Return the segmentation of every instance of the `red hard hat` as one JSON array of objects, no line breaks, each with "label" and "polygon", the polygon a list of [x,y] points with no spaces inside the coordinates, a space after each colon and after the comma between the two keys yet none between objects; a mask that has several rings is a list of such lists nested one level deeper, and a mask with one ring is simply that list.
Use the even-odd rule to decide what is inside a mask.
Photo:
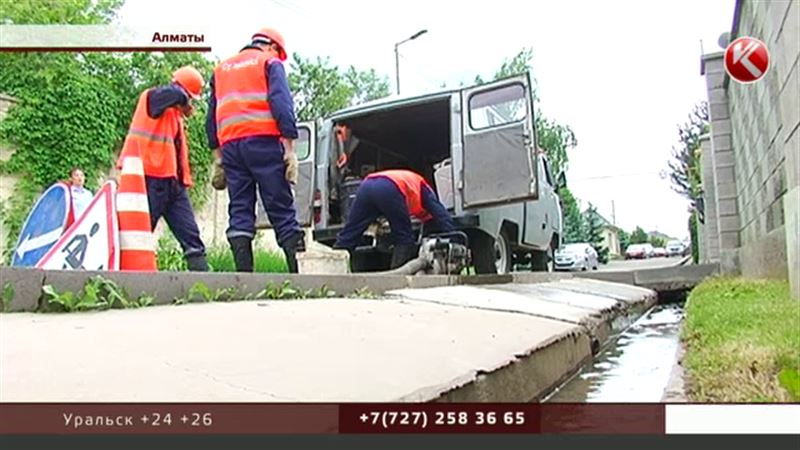
[{"label": "red hard hat", "polygon": [[198,70],[190,66],[185,66],[176,70],[173,74],[173,81],[180,85],[192,98],[196,99],[200,97],[204,83],[202,76]]},{"label": "red hard hat", "polygon": [[262,28],[253,35],[252,38],[253,42],[271,42],[278,45],[279,58],[284,62],[287,58],[287,54],[285,50],[285,41],[281,33],[272,28]]}]

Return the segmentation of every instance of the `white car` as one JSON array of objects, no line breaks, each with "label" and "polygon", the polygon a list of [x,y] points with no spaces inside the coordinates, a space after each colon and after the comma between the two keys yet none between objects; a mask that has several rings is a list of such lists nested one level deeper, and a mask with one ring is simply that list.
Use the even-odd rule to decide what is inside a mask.
[{"label": "white car", "polygon": [[681,241],[673,240],[668,243],[666,248],[668,257],[677,256],[682,256],[685,249],[684,245]]},{"label": "white car", "polygon": [[597,251],[589,244],[585,243],[566,244],[555,252],[555,270],[580,270],[585,271],[590,269],[597,270],[599,264]]}]

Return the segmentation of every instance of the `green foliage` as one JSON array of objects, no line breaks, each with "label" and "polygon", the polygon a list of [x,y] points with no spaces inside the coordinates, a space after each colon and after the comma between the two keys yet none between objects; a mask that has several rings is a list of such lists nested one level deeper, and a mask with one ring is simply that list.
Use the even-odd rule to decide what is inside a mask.
[{"label": "green foliage", "polygon": [[695,264],[699,264],[699,240],[698,236],[699,224],[698,215],[697,211],[692,211],[692,212],[689,218],[689,225],[691,245],[691,251],[692,259]]},{"label": "green foliage", "polygon": [[314,120],[327,115],[337,110],[360,103],[388,96],[389,92],[389,86],[387,78],[378,75],[374,70],[366,71],[358,71],[352,66],[343,71],[339,67],[332,65],[329,59],[318,57],[313,61],[294,52],[291,65],[293,71],[287,76],[294,98],[298,119],[302,121]]},{"label": "green foliage", "polygon": [[632,243],[631,234],[619,228],[618,234],[620,245],[620,250],[623,254]]},{"label": "green foliage", "polygon": [[586,241],[594,248],[598,255],[598,261],[604,264],[608,262],[608,257],[609,249],[602,244],[604,244],[603,229],[604,224],[595,206],[590,203],[585,216],[585,233]]},{"label": "green foliage", "polygon": [[631,235],[630,240],[631,244],[643,244],[649,242],[649,237],[648,233],[644,231],[641,227],[637,227]]},{"label": "green foliage", "polygon": [[[284,256],[280,254],[256,247],[254,250],[254,272],[259,273],[288,273],[288,268]],[[207,260],[212,271],[217,272],[236,272],[235,264],[232,253],[229,247],[225,246],[219,246],[217,247],[211,247],[207,252]]]},{"label": "green foliage", "polygon": [[206,302],[229,301],[234,299],[238,293],[238,288],[234,287],[223,288],[219,288],[213,291],[205,284],[201,282],[196,282],[190,289],[187,295],[188,301],[196,301],[201,300]]},{"label": "green foliage", "polygon": [[270,299],[275,300],[298,299],[327,298],[335,297],[337,295],[335,291],[329,289],[327,285],[323,285],[317,289],[310,289],[305,291],[294,285],[288,279],[279,285],[269,282],[265,288],[255,295],[255,299]]},{"label": "green foliage", "polygon": [[[21,226],[36,196],[55,181],[66,178],[71,167],[78,166],[86,172],[87,188],[96,189],[98,180],[111,168],[122,145],[138,96],[144,89],[169,82],[172,71],[183,65],[192,64],[203,73],[210,73],[214,65],[199,53],[53,53],[0,53],[0,91],[19,100],[0,124],[0,139],[16,150],[10,160],[0,168],[2,172],[18,175],[23,182],[17,184],[11,201],[4,209],[3,221],[8,230],[8,248],[13,249]],[[4,2],[0,17],[0,23],[40,23],[87,24],[108,23],[122,4],[122,0],[70,0],[66,1],[26,0],[14,2]],[[187,120],[187,133],[190,150],[190,162],[196,187],[190,190],[190,197],[197,208],[210,196],[210,169],[213,156],[207,147],[204,129],[206,101],[195,103],[196,113]]]},{"label": "green foliage", "polygon": [[361,288],[356,289],[352,294],[348,296],[348,298],[365,299],[375,299],[379,297],[374,293],[366,286]]},{"label": "green foliage", "polygon": [[157,267],[159,271],[184,271],[188,270],[186,262],[181,248],[178,242],[171,233],[167,232],[162,235],[158,242],[158,247],[156,255]]},{"label": "green foliage", "polygon": [[666,241],[667,240],[662,237],[658,236],[650,236],[650,237],[648,242],[655,247],[665,247],[666,245]]},{"label": "green foliage", "polygon": [[48,308],[66,312],[80,311],[101,310],[117,307],[128,308],[135,308],[152,304],[154,298],[144,295],[134,300],[130,300],[126,292],[114,282],[101,276],[95,276],[88,280],[81,291],[77,293],[71,291],[59,292],[51,285],[45,285],[42,289]]},{"label": "green foliage", "polygon": [[[535,79],[532,79],[532,99],[535,111],[534,121],[537,143],[540,148],[544,150],[551,164],[554,176],[568,169],[568,150],[577,146],[577,139],[570,126],[560,124],[554,120],[548,118],[541,109]],[[494,80],[520,74],[529,71],[533,74],[532,61],[534,51],[530,48],[524,48],[513,57],[504,60],[499,70],[495,72],[492,78]],[[474,81],[479,84],[485,81],[478,75]]]},{"label": "green foliage", "polygon": [[0,305],[0,312],[10,311],[10,307],[15,295],[15,290],[14,286],[11,282],[7,282],[3,284],[2,295],[2,302]]},{"label": "green foliage", "polygon": [[689,117],[689,121],[678,127],[679,140],[680,144],[677,148],[673,147],[672,160],[668,162],[669,174],[673,190],[690,200],[693,206],[697,207],[697,201],[702,195],[702,182],[700,144],[700,137],[709,131],[709,118],[708,103],[704,101],[696,105]]},{"label": "green foliage", "polygon": [[559,193],[559,197],[561,201],[563,220],[563,240],[564,244],[574,243],[587,242],[585,230],[586,230],[585,219],[575,198],[568,188],[563,188]]}]

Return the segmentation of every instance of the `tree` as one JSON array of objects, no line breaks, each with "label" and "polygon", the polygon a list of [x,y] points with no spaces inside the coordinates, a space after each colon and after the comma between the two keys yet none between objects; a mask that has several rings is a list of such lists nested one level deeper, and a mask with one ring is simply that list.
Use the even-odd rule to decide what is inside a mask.
[{"label": "tree", "polygon": [[663,237],[659,236],[650,236],[649,240],[648,242],[654,247],[665,247],[666,245],[666,241]]},{"label": "tree", "polygon": [[631,233],[630,240],[631,244],[644,244],[649,242],[649,236],[647,232],[645,232],[642,228],[637,226],[632,234]]},{"label": "tree", "polygon": [[669,170],[669,177],[672,183],[673,190],[685,197],[691,202],[693,208],[697,208],[697,203],[702,194],[702,178],[700,160],[700,137],[709,131],[708,103],[704,101],[696,105],[689,115],[689,121],[678,126],[678,130],[680,145],[672,149],[672,160],[668,162]]},{"label": "tree", "polygon": [[586,242],[585,223],[583,214],[581,214],[580,208],[576,199],[567,187],[558,192],[561,204],[563,219],[563,231],[564,235],[563,239],[564,243],[575,243]]},{"label": "tree", "polygon": [[313,120],[327,115],[337,110],[364,102],[388,96],[389,92],[389,84],[387,79],[378,75],[374,69],[367,71],[359,71],[352,66],[344,71],[331,64],[329,58],[318,57],[313,60],[294,53],[291,65],[292,71],[289,75],[289,83],[294,97],[298,119],[302,121]]},{"label": "tree", "polygon": [[585,230],[586,242],[593,246],[598,255],[598,261],[604,264],[608,262],[608,257],[609,249],[603,245],[605,241],[603,234],[603,230],[604,224],[595,206],[590,203],[585,215]]},{"label": "tree", "polygon": [[626,251],[627,247],[631,245],[631,234],[625,231],[626,230],[619,229],[618,234],[620,245],[620,251],[624,253]]},{"label": "tree", "polygon": [[[555,176],[562,172],[567,170],[568,162],[568,150],[577,146],[577,140],[571,127],[561,124],[547,117],[540,108],[536,82],[534,77],[531,81],[531,99],[534,104],[534,124],[536,132],[538,146],[544,150],[550,162]],[[491,80],[495,80],[528,72],[534,73],[531,63],[533,55],[532,48],[524,48],[513,57],[504,60],[500,67],[493,76]],[[475,83],[479,84],[484,82],[481,76],[476,76]]]}]

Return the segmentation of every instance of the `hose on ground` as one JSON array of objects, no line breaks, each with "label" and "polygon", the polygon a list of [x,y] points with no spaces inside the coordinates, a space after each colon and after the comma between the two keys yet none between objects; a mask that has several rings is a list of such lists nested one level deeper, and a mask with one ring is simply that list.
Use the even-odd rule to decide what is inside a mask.
[{"label": "hose on ground", "polygon": [[425,270],[428,266],[428,262],[424,258],[418,257],[411,260],[402,266],[391,270],[380,272],[380,274],[397,275],[415,275],[419,272]]}]

